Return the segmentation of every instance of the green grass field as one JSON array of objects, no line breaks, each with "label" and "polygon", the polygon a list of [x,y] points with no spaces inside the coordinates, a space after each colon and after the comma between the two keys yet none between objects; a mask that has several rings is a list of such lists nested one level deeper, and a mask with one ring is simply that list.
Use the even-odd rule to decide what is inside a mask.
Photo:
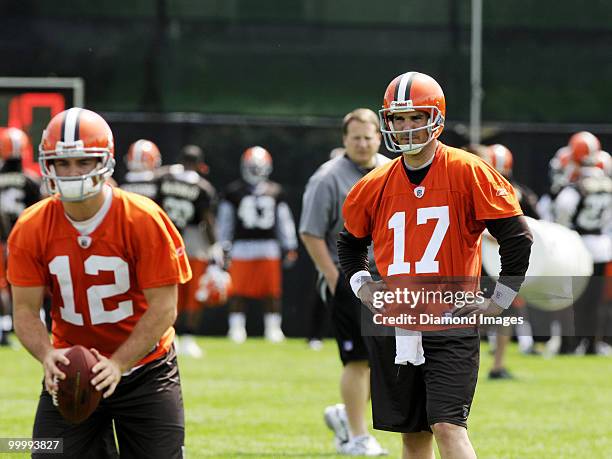
[{"label": "green grass field", "polygon": [[[335,457],[331,433],[323,424],[322,413],[325,406],[339,402],[338,385],[340,367],[334,342],[328,340],[321,352],[310,351],[302,340],[291,340],[277,346],[258,339],[250,339],[243,346],[232,344],[225,339],[205,338],[199,341],[207,353],[202,360],[182,358],[180,362],[186,412],[186,457],[253,458],[296,457],[303,458]],[[518,378],[513,381],[489,381],[485,376],[492,360],[483,345],[480,379],[470,419],[470,435],[480,458],[535,458],[612,458],[612,360],[601,357],[560,357],[550,360],[519,355],[515,347],[510,350],[508,366]],[[29,437],[42,374],[41,366],[22,349],[17,351],[1,347],[0,437]],[[392,457],[400,457],[399,435],[379,431],[376,436]],[[5,454],[8,458],[26,457],[18,454]]]}]

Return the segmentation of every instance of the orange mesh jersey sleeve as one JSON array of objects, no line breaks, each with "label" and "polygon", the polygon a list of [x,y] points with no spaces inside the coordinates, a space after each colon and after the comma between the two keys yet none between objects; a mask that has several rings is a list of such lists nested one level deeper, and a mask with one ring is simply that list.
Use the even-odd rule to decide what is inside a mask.
[{"label": "orange mesh jersey sleeve", "polygon": [[40,256],[44,243],[44,236],[45,228],[41,221],[51,221],[55,212],[55,198],[47,198],[25,210],[17,221],[7,241],[8,263],[7,277],[10,284],[24,287],[43,286],[49,284],[49,272],[44,259]]},{"label": "orange mesh jersey sleeve", "polygon": [[[132,242],[129,246],[134,251],[133,257],[136,262],[136,273],[139,287],[144,289],[173,284],[183,284],[190,280],[192,275],[182,237],[172,222],[164,211],[151,201],[138,195],[129,194],[129,199],[124,198],[126,226],[130,231],[130,238]],[[120,193],[125,195],[125,191]]]},{"label": "orange mesh jersey sleeve", "polygon": [[473,183],[472,192],[476,220],[483,220],[505,218],[522,214],[521,208],[513,186],[496,170],[491,166],[483,161],[471,162],[470,167],[465,167],[466,173],[472,177],[466,177],[466,181]]}]

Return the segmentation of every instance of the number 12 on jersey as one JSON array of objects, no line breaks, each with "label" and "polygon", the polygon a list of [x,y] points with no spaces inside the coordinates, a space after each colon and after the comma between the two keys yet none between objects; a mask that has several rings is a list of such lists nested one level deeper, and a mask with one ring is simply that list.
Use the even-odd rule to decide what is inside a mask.
[{"label": "number 12 on jersey", "polygon": [[[436,259],[441,246],[450,224],[448,206],[442,206],[438,207],[417,208],[417,225],[422,225],[433,218],[437,220],[433,233],[420,260],[415,263],[415,273],[438,273],[439,269],[439,263]],[[388,267],[387,276],[411,273],[411,263],[405,260],[406,236],[406,213],[402,211],[400,212],[395,212],[388,222],[388,229],[393,230],[393,261]]]},{"label": "number 12 on jersey", "polygon": [[[98,275],[100,271],[113,271],[116,283],[105,285],[91,285],[86,292],[89,311],[92,324],[115,323],[133,315],[133,304],[131,300],[127,300],[119,302],[116,309],[108,311],[104,308],[103,299],[127,292],[130,288],[129,269],[128,263],[118,257],[114,257],[91,255],[84,262],[85,273],[94,276]],[[49,272],[57,277],[63,304],[60,308],[60,313],[63,320],[72,324],[82,326],[84,325],[83,314],[76,312],[74,287],[70,270],[70,260],[68,256],[56,256],[49,264]]]}]

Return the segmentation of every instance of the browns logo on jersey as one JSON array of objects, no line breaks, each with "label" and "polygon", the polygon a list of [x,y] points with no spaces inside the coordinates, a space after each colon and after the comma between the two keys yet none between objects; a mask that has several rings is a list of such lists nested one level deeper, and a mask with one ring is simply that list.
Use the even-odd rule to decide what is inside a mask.
[{"label": "browns logo on jersey", "polygon": [[410,182],[403,167],[401,157],[371,172],[358,182],[348,194],[343,209],[346,229],[356,237],[372,237],[377,268],[383,277],[400,275],[415,276],[479,276],[481,267],[480,237],[485,227],[485,220],[521,215],[521,210],[512,186],[496,170],[474,155],[439,143],[430,169],[419,186]]},{"label": "browns logo on jersey", "polygon": [[[110,356],[126,340],[148,307],[143,290],[167,285],[184,283],[192,277],[180,234],[163,211],[149,199],[114,188],[112,202],[107,214],[86,242],[66,217],[61,201],[56,197],[47,198],[25,211],[18,221],[9,239],[9,283],[19,286],[47,286],[52,295],[53,343],[55,348],[65,348],[77,344],[98,349],[103,355]],[[171,326],[164,334],[155,348],[137,364],[144,364],[165,354],[171,345],[175,330]]]}]

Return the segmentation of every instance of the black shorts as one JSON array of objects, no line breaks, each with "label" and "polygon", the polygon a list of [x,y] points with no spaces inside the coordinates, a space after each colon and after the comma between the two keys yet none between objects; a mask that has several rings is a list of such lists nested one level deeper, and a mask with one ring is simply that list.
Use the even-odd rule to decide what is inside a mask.
[{"label": "black shorts", "polygon": [[333,331],[337,342],[341,361],[345,365],[350,362],[355,361],[368,361],[368,352],[364,338],[361,329],[361,309],[365,308],[354,294],[342,270],[339,270],[339,276],[334,296],[327,289],[326,296],[326,302],[331,311],[331,319]]},{"label": "black shorts", "polygon": [[586,286],[580,297],[577,298],[573,305],[575,334],[578,338],[584,337],[588,338],[591,337],[590,350],[594,352],[594,336],[605,336],[606,332],[603,328],[606,322],[606,309],[601,307],[604,303],[603,294],[606,284],[605,271],[606,263],[593,263],[593,274],[588,279],[584,278],[579,280],[586,281]]},{"label": "black shorts", "polygon": [[467,427],[467,421],[476,386],[479,366],[479,332],[473,328],[443,332],[423,332],[423,346],[426,362],[420,366],[395,364],[395,336],[374,336],[368,341],[370,348],[371,386],[373,425],[374,429],[407,433],[412,432],[431,431],[430,425],[441,422]]},{"label": "black shorts", "polygon": [[[114,422],[121,458],[182,458],[184,445],[184,413],[179,374],[175,351],[171,349],[166,356],[143,366],[121,380],[112,396],[107,399],[102,399],[96,411],[85,421],[76,425],[66,422],[53,404],[50,395],[44,388],[40,396],[33,432],[33,438],[63,438],[63,457],[76,458],[119,458],[113,432],[113,420]],[[32,454],[34,458],[48,456],[40,454]]]}]

